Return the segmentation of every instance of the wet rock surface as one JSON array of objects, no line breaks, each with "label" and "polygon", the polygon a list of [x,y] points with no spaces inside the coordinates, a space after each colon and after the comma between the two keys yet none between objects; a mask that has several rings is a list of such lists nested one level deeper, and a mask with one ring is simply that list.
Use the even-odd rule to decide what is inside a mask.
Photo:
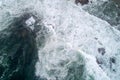
[{"label": "wet rock surface", "polygon": [[[35,66],[36,62],[38,59],[38,55],[36,43],[35,36],[36,38],[36,32],[30,28],[26,26],[25,21],[32,16],[30,15],[32,14],[27,14],[29,13],[25,14],[17,18],[15,18],[15,19],[11,25],[6,29],[0,32],[0,45],[1,43],[0,48],[0,61],[1,59],[0,66],[0,80],[35,80],[37,79],[35,75]],[[8,33],[10,34],[5,34]]]}]

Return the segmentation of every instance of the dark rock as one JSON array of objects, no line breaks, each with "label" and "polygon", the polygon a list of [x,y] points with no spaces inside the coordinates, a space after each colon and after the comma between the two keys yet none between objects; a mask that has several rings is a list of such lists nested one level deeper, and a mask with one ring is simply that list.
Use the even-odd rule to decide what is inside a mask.
[{"label": "dark rock", "polygon": [[116,71],[113,66],[114,65],[116,64],[116,60],[115,57],[111,57],[110,60],[110,69],[115,72],[116,72]]},{"label": "dark rock", "polygon": [[98,40],[98,38],[96,37],[93,39]]},{"label": "dark rock", "polygon": [[112,63],[116,63],[116,62],[115,58],[110,58],[110,60]]},{"label": "dark rock", "polygon": [[98,52],[103,55],[106,53],[105,49],[103,48],[98,48]]},{"label": "dark rock", "polygon": [[89,2],[89,0],[75,0],[76,5],[77,4],[80,3],[82,5],[90,3]]}]

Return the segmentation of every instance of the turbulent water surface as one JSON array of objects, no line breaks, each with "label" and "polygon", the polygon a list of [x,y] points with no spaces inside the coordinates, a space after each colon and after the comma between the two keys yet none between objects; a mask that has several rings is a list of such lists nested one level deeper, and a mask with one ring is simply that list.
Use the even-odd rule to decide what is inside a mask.
[{"label": "turbulent water surface", "polygon": [[120,80],[120,35],[119,29],[120,17],[119,19],[120,11],[118,5],[112,1],[108,0],[90,0],[88,4],[84,5],[76,4],[75,5],[74,0],[0,0],[0,80]]}]

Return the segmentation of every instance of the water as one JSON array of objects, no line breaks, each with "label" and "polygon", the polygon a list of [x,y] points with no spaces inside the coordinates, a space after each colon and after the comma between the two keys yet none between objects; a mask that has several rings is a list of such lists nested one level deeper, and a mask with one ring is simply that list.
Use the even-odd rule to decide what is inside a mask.
[{"label": "water", "polygon": [[[99,6],[105,2],[105,0],[97,0],[99,1],[94,0],[92,4],[90,4],[83,6],[80,5],[78,6],[73,3],[73,0],[18,0],[5,0],[1,1],[0,12],[0,25],[1,23],[0,31],[1,31],[8,26],[5,25],[9,25],[14,17],[16,17],[24,13],[25,11],[32,12],[38,16],[41,20],[39,23],[41,24],[43,28],[37,33],[36,41],[37,43],[39,59],[35,65],[36,69],[36,75],[39,76],[39,80],[119,80],[120,78],[120,66],[119,62],[120,60],[119,56],[120,50],[119,44],[120,46],[120,34],[119,30],[114,26],[119,25],[119,23],[115,21],[116,23],[115,25],[111,25],[105,14],[102,12],[97,12],[98,9],[99,11]],[[99,17],[99,13],[105,16],[105,18]],[[109,19],[114,21],[116,17],[115,18],[111,18]],[[104,52],[104,55],[100,54]],[[98,6],[98,7],[94,7],[94,6]]]}]

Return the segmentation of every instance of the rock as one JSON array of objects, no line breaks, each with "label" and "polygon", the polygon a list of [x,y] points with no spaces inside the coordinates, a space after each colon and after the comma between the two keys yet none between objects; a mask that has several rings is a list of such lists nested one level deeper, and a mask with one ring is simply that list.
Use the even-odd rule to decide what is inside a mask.
[{"label": "rock", "polygon": [[115,72],[116,72],[115,67],[116,61],[115,57],[111,57],[110,60],[110,69]]},{"label": "rock", "polygon": [[89,2],[89,0],[75,0],[76,5],[77,4],[80,3],[82,5],[90,3]]},{"label": "rock", "polygon": [[115,58],[110,58],[110,61],[115,64],[116,62]]},{"label": "rock", "polygon": [[98,52],[102,55],[104,55],[106,52],[104,48],[98,48]]}]

